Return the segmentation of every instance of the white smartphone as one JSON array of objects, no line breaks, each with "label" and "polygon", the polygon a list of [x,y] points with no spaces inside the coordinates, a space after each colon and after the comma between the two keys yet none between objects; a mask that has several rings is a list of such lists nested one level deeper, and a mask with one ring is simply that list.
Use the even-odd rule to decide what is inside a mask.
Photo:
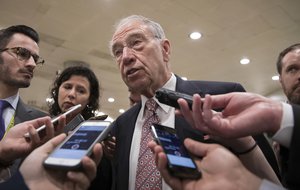
[{"label": "white smartphone", "polygon": [[98,121],[92,120],[90,121],[84,121],[51,153],[43,163],[46,168],[50,168],[68,170],[75,170],[80,169],[81,165],[81,161],[84,156],[89,156],[92,152],[92,150],[95,144],[104,140],[108,135],[110,131],[112,126],[110,122],[106,121]]},{"label": "white smartphone", "polygon": [[[80,104],[73,106],[69,108],[66,112],[63,113],[58,116],[55,117],[51,119],[51,123],[54,125],[55,125],[57,121],[58,121],[60,117],[64,115],[64,116],[68,117],[67,116],[70,114],[78,110],[81,106],[81,104]],[[42,126],[36,129],[36,130],[40,135],[41,136],[42,131],[44,131],[46,127],[46,125],[42,125]],[[26,138],[30,138],[30,137],[29,133],[25,133],[27,134],[24,134],[25,139]]]}]

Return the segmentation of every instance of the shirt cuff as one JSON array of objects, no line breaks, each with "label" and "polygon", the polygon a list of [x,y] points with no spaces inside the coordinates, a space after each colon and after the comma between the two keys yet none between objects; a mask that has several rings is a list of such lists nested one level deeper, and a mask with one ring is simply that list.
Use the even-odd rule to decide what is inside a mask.
[{"label": "shirt cuff", "polygon": [[284,103],[282,101],[283,109],[283,113],[282,118],[281,125],[279,129],[274,135],[272,138],[272,139],[276,141],[280,144],[288,148],[290,146],[290,142],[292,137],[294,125],[294,117],[292,107],[290,104]]},{"label": "shirt cuff", "polygon": [[283,187],[273,183],[267,180],[263,179],[261,184],[259,188],[259,190],[285,190],[287,189]]}]

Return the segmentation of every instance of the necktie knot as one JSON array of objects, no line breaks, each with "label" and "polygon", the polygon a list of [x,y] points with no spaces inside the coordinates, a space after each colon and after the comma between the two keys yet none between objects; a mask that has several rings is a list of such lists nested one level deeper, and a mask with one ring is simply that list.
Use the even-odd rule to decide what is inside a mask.
[{"label": "necktie knot", "polygon": [[152,99],[147,100],[146,103],[146,109],[150,111],[155,112],[156,108],[157,110],[158,105],[155,101],[155,100],[151,98]]},{"label": "necktie knot", "polygon": [[5,108],[6,108],[10,105],[9,102],[8,102],[4,100],[0,100],[0,140],[2,139],[5,133],[6,127],[5,129],[5,124],[3,116],[3,112]]},{"label": "necktie knot", "polygon": [[8,102],[4,100],[0,100],[0,110],[1,116],[3,111],[3,110],[9,106],[10,105],[9,102]]}]

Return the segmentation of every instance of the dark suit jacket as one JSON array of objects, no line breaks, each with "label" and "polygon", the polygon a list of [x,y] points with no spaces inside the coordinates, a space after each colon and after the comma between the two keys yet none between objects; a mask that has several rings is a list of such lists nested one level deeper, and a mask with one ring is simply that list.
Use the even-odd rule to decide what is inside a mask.
[{"label": "dark suit jacket", "polygon": [[44,112],[38,110],[25,104],[21,99],[19,99],[16,110],[15,119],[14,125],[21,123],[25,121],[27,121],[35,119],[41,117],[47,116],[48,114]]},{"label": "dark suit jacket", "polygon": [[287,185],[289,189],[300,189],[300,116],[300,106],[298,105],[292,105],[293,109],[294,117],[294,126],[293,133],[291,141],[289,154],[288,167],[288,171],[286,181]]},{"label": "dark suit jacket", "polygon": [[20,172],[18,172],[20,171],[16,172],[14,176],[7,181],[6,181],[2,183],[0,183],[0,189],[7,190],[29,190],[29,189],[25,183],[25,182]]},{"label": "dark suit jacket", "polygon": [[[129,157],[132,138],[137,117],[139,112],[141,108],[141,102],[133,107],[117,118],[113,124],[114,126],[114,131],[117,140],[116,149],[114,160],[114,166],[113,171],[115,175],[114,178],[115,182],[114,187],[116,189],[128,189],[129,171]],[[193,94],[197,93],[201,95],[210,94],[212,95],[229,93],[232,92],[245,92],[244,88],[238,83],[221,82],[205,81],[185,81],[178,77],[177,76],[176,91],[192,95]],[[194,129],[181,117],[175,116],[175,127],[177,131],[178,137],[182,140],[188,137],[200,141],[204,141],[202,132],[198,131]],[[274,154],[271,147],[265,139],[262,149],[267,149],[268,151],[273,153],[273,159],[275,165],[277,166],[277,162]]]},{"label": "dark suit jacket", "polygon": [[[15,117],[14,125],[27,121],[41,117],[47,116],[48,115],[44,112],[38,110],[27,105],[20,99],[19,99],[16,110]],[[12,165],[9,167],[12,175],[18,170],[21,160],[22,159],[18,159],[14,161],[13,165]]]}]

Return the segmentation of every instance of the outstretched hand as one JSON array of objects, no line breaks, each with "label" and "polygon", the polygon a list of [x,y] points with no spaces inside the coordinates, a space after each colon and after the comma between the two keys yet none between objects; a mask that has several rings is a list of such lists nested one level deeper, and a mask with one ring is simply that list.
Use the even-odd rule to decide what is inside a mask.
[{"label": "outstretched hand", "polygon": [[[230,94],[216,95],[211,96],[207,94],[202,101],[200,96],[196,94],[193,97],[193,102],[192,111],[188,108],[187,102],[183,99],[178,100],[181,109],[176,113],[183,115],[190,125],[208,134],[228,138],[236,138],[266,132],[274,133],[279,129],[282,116],[282,107],[281,103],[273,101],[262,96],[250,93],[228,93]],[[223,112],[216,112],[212,109],[223,109]]]}]

